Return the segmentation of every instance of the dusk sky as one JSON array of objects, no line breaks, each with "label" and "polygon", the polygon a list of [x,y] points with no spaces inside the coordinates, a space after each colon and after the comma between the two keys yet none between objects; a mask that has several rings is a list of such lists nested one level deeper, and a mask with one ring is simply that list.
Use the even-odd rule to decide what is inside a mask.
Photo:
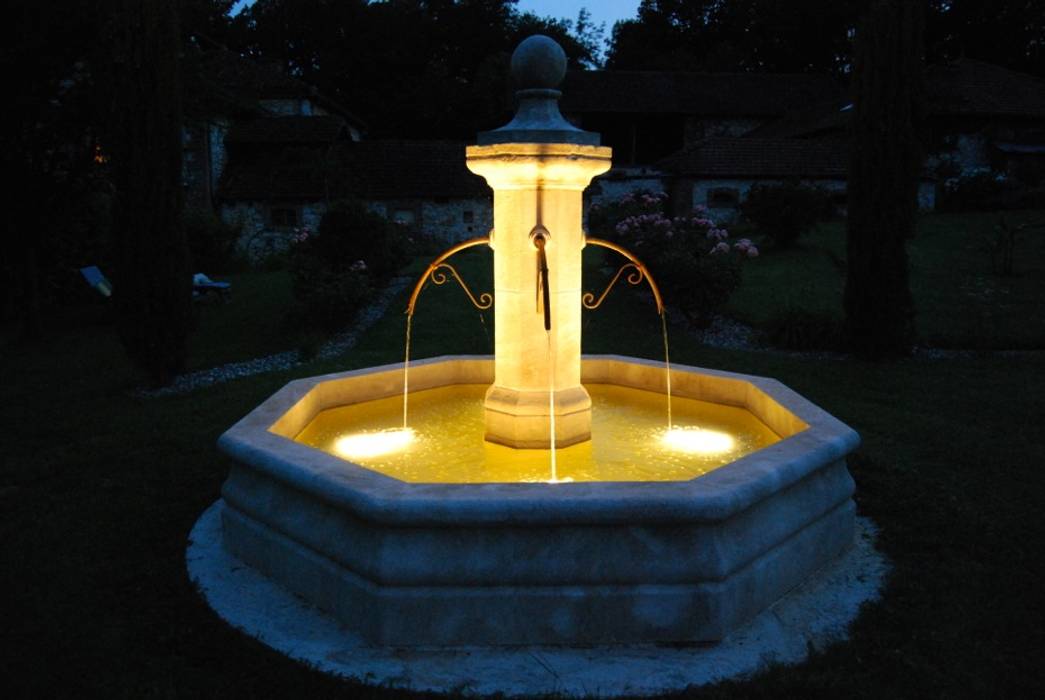
[{"label": "dusk sky", "polygon": [[[606,22],[606,38],[610,37],[613,25],[618,20],[636,17],[639,0],[519,0],[518,6],[521,11],[531,11],[538,15],[575,20],[582,7],[587,7],[595,23]],[[240,0],[233,10],[233,15],[246,5],[251,4],[252,0]]]}]

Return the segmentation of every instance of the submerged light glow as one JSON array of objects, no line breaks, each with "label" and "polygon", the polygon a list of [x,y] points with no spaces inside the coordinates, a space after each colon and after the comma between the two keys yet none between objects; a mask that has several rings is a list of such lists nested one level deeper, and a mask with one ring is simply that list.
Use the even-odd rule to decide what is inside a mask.
[{"label": "submerged light glow", "polygon": [[343,436],[335,440],[334,451],[341,456],[351,459],[355,459],[376,457],[405,449],[415,439],[414,430],[407,428],[400,429],[355,433]]},{"label": "submerged light glow", "polygon": [[734,449],[735,443],[733,436],[723,432],[691,427],[685,428],[672,428],[665,432],[662,439],[663,444],[670,449],[691,454],[714,455],[725,453]]}]

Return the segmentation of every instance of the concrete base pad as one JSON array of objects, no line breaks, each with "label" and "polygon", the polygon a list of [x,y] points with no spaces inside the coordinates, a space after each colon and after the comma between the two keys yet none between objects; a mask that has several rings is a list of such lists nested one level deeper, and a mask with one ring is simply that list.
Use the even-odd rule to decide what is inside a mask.
[{"label": "concrete base pad", "polygon": [[324,672],[373,684],[423,691],[483,694],[502,693],[508,696],[554,694],[603,697],[658,694],[754,673],[770,663],[798,663],[805,659],[811,646],[818,649],[845,637],[847,627],[863,603],[877,598],[888,567],[873,545],[875,528],[868,519],[858,518],[855,546],[747,624],[714,645],[638,645],[624,646],[409,649],[369,646],[330,617],[232,557],[222,546],[221,517],[223,502],[219,500],[202,515],[191,532],[187,553],[188,573],[209,605],[231,625],[284,654]]}]

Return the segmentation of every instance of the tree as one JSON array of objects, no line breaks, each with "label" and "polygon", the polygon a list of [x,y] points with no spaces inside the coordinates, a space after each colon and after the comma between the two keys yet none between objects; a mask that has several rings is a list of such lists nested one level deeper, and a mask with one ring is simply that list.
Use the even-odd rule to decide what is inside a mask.
[{"label": "tree", "polygon": [[848,181],[847,276],[844,297],[847,335],[856,353],[875,358],[907,354],[913,343],[913,305],[908,283],[906,240],[913,235],[917,211],[917,188],[922,156],[916,129],[922,114],[922,17],[920,4],[899,0],[873,0],[857,33],[853,82],[852,147]]},{"label": "tree", "polygon": [[131,360],[144,370],[154,385],[167,385],[184,366],[187,340],[191,323],[191,280],[186,239],[182,223],[181,166],[182,130],[179,59],[181,45],[176,4],[161,0],[112,0],[108,58],[104,78],[109,98],[108,128],[104,141],[111,156],[112,176],[116,194],[116,207],[113,254],[114,301],[120,338]]}]

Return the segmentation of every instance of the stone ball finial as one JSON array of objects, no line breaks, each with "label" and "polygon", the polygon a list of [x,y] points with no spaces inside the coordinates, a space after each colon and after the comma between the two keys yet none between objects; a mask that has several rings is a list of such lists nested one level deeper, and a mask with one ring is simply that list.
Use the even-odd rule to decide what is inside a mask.
[{"label": "stone ball finial", "polygon": [[538,34],[529,37],[521,42],[511,56],[511,72],[516,85],[520,89],[555,89],[562,82],[566,72],[567,57],[561,46],[550,37]]}]

